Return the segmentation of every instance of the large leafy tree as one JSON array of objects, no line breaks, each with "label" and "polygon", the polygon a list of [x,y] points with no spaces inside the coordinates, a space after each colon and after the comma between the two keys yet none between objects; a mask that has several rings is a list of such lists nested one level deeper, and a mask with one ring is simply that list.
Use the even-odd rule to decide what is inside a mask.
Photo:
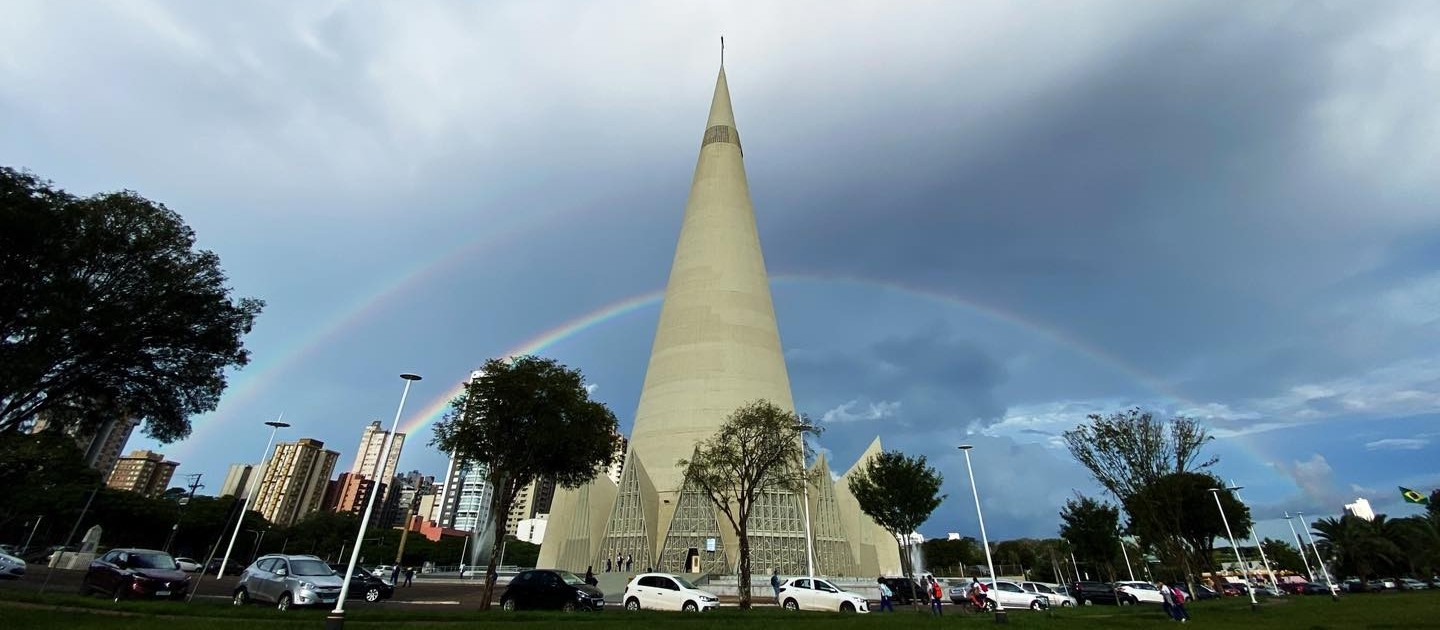
[{"label": "large leafy tree", "polygon": [[1379,570],[1387,569],[1400,559],[1403,552],[1396,543],[1385,536],[1387,521],[1385,515],[1377,515],[1374,520],[1366,520],[1350,514],[1346,514],[1338,518],[1321,518],[1311,525],[1316,537],[1325,544],[1339,574],[1359,576],[1363,585],[1365,580],[1376,575]]},{"label": "large leafy tree", "polygon": [[910,579],[915,579],[910,550],[911,536],[931,515],[946,496],[939,493],[944,477],[937,469],[928,465],[925,455],[909,456],[899,451],[885,451],[871,458],[857,474],[849,479],[849,488],[863,512],[900,541],[902,566]]},{"label": "large leafy tree", "polygon": [[196,249],[194,234],[176,212],[127,190],[78,198],[26,172],[0,166],[0,344],[0,432],[15,431],[40,416],[51,426],[87,428],[119,415],[144,419],[147,434],[166,443],[189,435],[191,416],[213,410],[226,384],[225,369],[247,364],[249,355],[242,343],[264,303],[253,298],[233,299],[215,253]]},{"label": "large leafy tree", "polygon": [[678,461],[688,479],[696,484],[725,517],[738,538],[739,606],[748,610],[751,603],[751,551],[748,536],[749,521],[757,503],[767,493],[784,492],[801,493],[812,476],[804,470],[805,448],[797,435],[797,429],[807,425],[803,418],[766,400],[757,400],[741,406],[728,417],[715,435],[701,442],[691,459]]},{"label": "large leafy tree", "polygon": [[1299,550],[1293,545],[1288,542],[1267,537],[1261,542],[1261,546],[1273,569],[1278,572],[1283,571],[1303,575],[1307,565]]},{"label": "large leafy tree", "polygon": [[955,539],[946,539],[938,538],[925,540],[919,547],[927,569],[937,574],[948,575],[967,575],[966,567],[973,566],[984,563],[984,556],[978,539],[968,536]]},{"label": "large leafy tree", "polygon": [[1150,485],[1131,496],[1124,504],[1127,513],[1131,516],[1130,529],[1145,541],[1169,552],[1172,557],[1180,555],[1181,565],[1213,569],[1215,539],[1226,537],[1225,522],[1215,504],[1211,489],[1223,489],[1218,494],[1231,530],[1236,535],[1236,544],[1242,544],[1252,523],[1249,511],[1225,486],[1222,480],[1208,473],[1179,472],[1163,476]]},{"label": "large leafy tree", "polygon": [[[550,359],[525,356],[508,359],[491,359],[484,364],[481,375],[472,379],[441,422],[436,423],[434,445],[458,458],[487,466],[494,491],[490,514],[507,515],[519,492],[538,478],[547,478],[560,487],[575,488],[591,480],[613,459],[619,434],[616,416],[603,404],[590,399],[582,373]],[[493,545],[481,608],[488,609],[493,595],[501,545]],[[494,518],[494,541],[504,540],[505,518]]]},{"label": "large leafy tree", "polygon": [[1075,555],[1084,560],[1092,562],[1112,580],[1116,579],[1115,562],[1121,555],[1119,544],[1119,509],[1114,505],[1078,494],[1075,498],[1067,500],[1060,513],[1061,523],[1059,534],[1069,542]]}]

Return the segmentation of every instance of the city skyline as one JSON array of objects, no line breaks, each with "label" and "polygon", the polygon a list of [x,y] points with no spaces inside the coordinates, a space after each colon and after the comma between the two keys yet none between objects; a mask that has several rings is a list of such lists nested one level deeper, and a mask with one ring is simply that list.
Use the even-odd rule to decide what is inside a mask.
[{"label": "city skyline", "polygon": [[430,424],[468,373],[488,358],[529,350],[582,369],[629,436],[694,157],[693,113],[707,103],[722,30],[746,131],[745,153],[795,405],[829,430],[816,440],[833,466],[854,461],[877,432],[887,447],[925,455],[944,473],[947,499],[922,533],[975,532],[959,443],[970,442],[992,539],[1055,535],[1058,507],[1075,492],[1100,493],[1057,440],[1088,415],[1140,407],[1198,418],[1216,433],[1217,475],[1244,485],[1262,536],[1288,537],[1283,511],[1332,516],[1361,496],[1379,513],[1410,514],[1393,487],[1439,488],[1440,421],[1440,274],[1440,189],[1427,172],[1440,158],[1438,95],[1424,65],[1437,46],[1418,26],[1440,20],[1440,8],[1421,1],[1329,6],[1094,3],[1066,6],[1012,2],[820,12],[816,7],[622,7],[603,14],[441,4],[414,7],[288,5],[225,11],[186,5],[102,5],[82,24],[45,2],[19,3],[0,34],[0,138],[7,160],[78,194],[130,188],[179,212],[220,259],[237,293],[269,302],[246,342],[254,363],[234,374],[216,412],[196,418],[191,439],[161,446],[135,432],[125,450],[152,449],[217,486],[232,463],[256,464],[271,419],[286,414],[278,442],[314,438],[350,457],[356,432],[393,412],[400,371],[422,374],[400,428],[410,437],[396,468],[441,476],[448,457],[428,446]]}]

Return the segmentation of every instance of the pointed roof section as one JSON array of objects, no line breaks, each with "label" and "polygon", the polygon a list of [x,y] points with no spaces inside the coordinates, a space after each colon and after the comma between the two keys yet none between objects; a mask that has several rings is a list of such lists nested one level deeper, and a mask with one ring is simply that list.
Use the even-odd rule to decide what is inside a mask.
[{"label": "pointed roof section", "polygon": [[735,123],[725,71],[723,65],[719,72],[708,119],[707,128],[719,125],[735,128]]}]

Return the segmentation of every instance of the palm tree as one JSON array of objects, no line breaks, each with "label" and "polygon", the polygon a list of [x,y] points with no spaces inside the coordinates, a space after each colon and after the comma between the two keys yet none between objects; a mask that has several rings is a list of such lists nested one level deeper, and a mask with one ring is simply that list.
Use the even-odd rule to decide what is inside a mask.
[{"label": "palm tree", "polygon": [[1416,577],[1432,576],[1440,566],[1440,515],[1430,513],[1390,521],[1391,529],[1390,538],[1401,550],[1410,574]]},{"label": "palm tree", "polygon": [[1376,521],[1368,521],[1347,513],[1339,519],[1327,518],[1318,520],[1311,525],[1317,537],[1327,542],[1332,550],[1333,560],[1340,574],[1358,576],[1362,581],[1375,574],[1376,569],[1391,566],[1404,555],[1399,546],[1381,532],[1389,525],[1383,516],[1377,516]]}]

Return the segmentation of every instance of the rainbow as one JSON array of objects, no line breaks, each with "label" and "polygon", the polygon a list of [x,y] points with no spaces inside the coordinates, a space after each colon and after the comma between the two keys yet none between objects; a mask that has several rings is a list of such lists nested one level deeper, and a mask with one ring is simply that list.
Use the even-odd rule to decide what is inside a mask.
[{"label": "rainbow", "polygon": [[[773,285],[804,284],[829,284],[870,288],[928,300],[964,309],[986,317],[1025,329],[1088,357],[1134,379],[1148,389],[1174,401],[1194,405],[1158,379],[1144,373],[1122,359],[1086,341],[1050,325],[1016,313],[936,290],[909,286],[900,283],[846,276],[801,274],[779,274],[771,277]],[[555,326],[517,345],[502,356],[538,354],[564,341],[616,319],[660,304],[664,290],[653,290],[610,303]],[[401,425],[401,431],[412,436],[440,419],[454,398],[463,392],[463,384],[459,384],[424,405]]]}]

